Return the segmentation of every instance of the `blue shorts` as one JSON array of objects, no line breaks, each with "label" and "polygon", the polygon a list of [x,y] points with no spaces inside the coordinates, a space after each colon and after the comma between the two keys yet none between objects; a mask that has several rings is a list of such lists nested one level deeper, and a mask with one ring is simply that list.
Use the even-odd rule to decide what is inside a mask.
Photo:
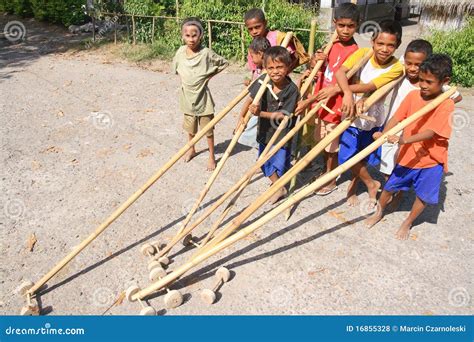
[{"label": "blue shorts", "polygon": [[[291,152],[289,147],[282,147],[266,162],[261,167],[263,174],[267,177],[269,177],[276,172],[280,178],[286,171],[290,169],[291,165],[290,161],[291,157]],[[259,157],[267,145],[259,143],[259,152]]]},{"label": "blue shorts", "polygon": [[413,185],[417,197],[427,204],[437,204],[439,199],[439,191],[443,174],[443,165],[439,164],[429,168],[411,169],[397,164],[392,174],[383,189],[390,192],[403,191],[408,191],[411,187]]},{"label": "blue shorts", "polygon": [[[369,131],[365,131],[355,127],[351,126],[341,135],[338,157],[339,165],[340,165],[347,161],[372,143],[374,140],[372,136],[375,132],[383,131],[383,127],[376,127]],[[381,148],[379,147],[376,151],[372,152],[369,156],[365,158],[369,165],[375,166],[380,164],[381,158]]]}]

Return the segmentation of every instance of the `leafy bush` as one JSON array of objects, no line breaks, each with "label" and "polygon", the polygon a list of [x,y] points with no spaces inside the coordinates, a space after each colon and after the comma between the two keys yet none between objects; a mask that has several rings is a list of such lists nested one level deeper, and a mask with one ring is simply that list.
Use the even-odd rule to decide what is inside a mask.
[{"label": "leafy bush", "polygon": [[434,51],[438,53],[444,53],[450,56],[453,61],[453,73],[452,82],[467,87],[472,87],[474,84],[474,61],[472,57],[474,54],[473,38],[474,34],[474,18],[471,17],[465,27],[457,31],[435,31],[428,39],[433,45]]},{"label": "leafy bush", "polygon": [[23,16],[29,16],[33,15],[36,19],[50,21],[56,23],[60,23],[66,26],[83,23],[86,17],[82,8],[85,2],[84,0],[0,0],[0,11],[3,11]]},{"label": "leafy bush", "polygon": [[[179,8],[179,17],[184,18],[192,16],[200,18],[203,22],[205,33],[203,38],[205,46],[208,43],[208,19],[238,22],[242,22],[244,13],[250,8],[262,6],[262,2],[258,0],[183,0]],[[288,30],[294,28],[309,28],[311,18],[316,15],[314,9],[309,10],[301,5],[291,4],[284,0],[267,0],[265,9],[270,29]],[[245,47],[242,56],[241,37],[241,29],[239,25],[224,23],[211,22],[212,48],[219,54],[231,59],[242,59],[246,54],[246,48],[252,39],[244,28]],[[158,2],[150,0],[128,0],[123,8],[126,13],[137,15],[177,15],[173,12],[175,4],[174,0],[164,0]],[[166,46],[175,49],[182,44],[179,25],[173,20],[160,19],[155,22],[155,38],[162,43],[162,47]],[[143,18],[135,18],[136,30],[136,37],[138,42],[151,42],[151,19]],[[305,46],[309,45],[309,32],[295,32]],[[322,40],[322,35],[317,35],[319,44]]]}]

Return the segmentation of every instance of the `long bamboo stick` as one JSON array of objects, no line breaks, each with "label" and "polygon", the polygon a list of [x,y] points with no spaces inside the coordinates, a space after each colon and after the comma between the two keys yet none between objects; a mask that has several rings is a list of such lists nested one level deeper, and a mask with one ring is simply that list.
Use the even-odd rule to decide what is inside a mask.
[{"label": "long bamboo stick", "polygon": [[[235,204],[243,191],[250,182],[253,177],[255,173],[251,174],[246,181],[239,189],[235,194],[219,217],[215,222],[204,239],[200,243],[200,247],[206,244],[223,221]],[[282,120],[277,129],[261,154],[259,159],[263,159],[265,156],[271,149],[273,145],[282,132],[286,127],[291,116],[284,116],[286,117]]]},{"label": "long bamboo stick", "polygon": [[256,221],[197,256],[163,278],[138,292],[132,298],[133,300],[142,299],[151,294],[165,287],[180,277],[192,268],[224,249],[236,242],[244,238],[258,229],[288,208],[306,197],[326,183],[334,179],[368,156],[385,142],[388,136],[397,134],[409,125],[415,122],[425,115],[426,115],[455,93],[457,87],[454,87],[439,96],[412,115],[395,126],[349,160],[323,176],[316,180],[308,186],[304,188],[260,218]]},{"label": "long bamboo stick", "polygon": [[[220,173],[243,132],[252,114],[249,110],[245,116],[243,121],[237,129],[229,145],[220,160],[216,168],[211,175],[205,186],[182,224],[177,234],[179,235],[186,227],[197,210]],[[268,74],[267,74],[256,95],[252,102],[254,104],[259,104],[267,88],[270,78]],[[288,32],[285,37],[281,45],[286,48],[293,36],[293,32]]]},{"label": "long bamboo stick", "polygon": [[[295,157],[296,162],[301,158],[303,141],[303,131],[300,131],[295,138],[296,152]],[[314,18],[311,23],[311,27],[310,40],[308,51],[309,55],[312,56],[314,52],[314,48],[316,27],[316,21]],[[288,196],[292,196],[291,195],[296,188],[297,176],[296,176],[291,179],[288,192]],[[332,40],[324,50],[324,52],[327,56],[329,54],[334,42]],[[291,215],[292,208],[289,208],[285,215],[285,219],[288,220]],[[313,88],[312,83],[310,83],[310,87],[308,88],[311,94]],[[309,124],[305,126],[308,131],[310,131]],[[308,115],[308,111],[306,111],[305,115]],[[304,98],[304,96],[301,97]]]},{"label": "long bamboo stick", "polygon": [[[234,231],[249,217],[288,182],[292,177],[300,172],[318,155],[322,152],[327,145],[341,134],[348,128],[355,118],[351,118],[350,120],[344,120],[338,125],[336,129],[323,139],[303,158],[296,164],[253,203],[242,212],[233,222],[228,225],[218,234],[204,247],[199,250],[198,253],[202,253],[202,251],[211,247],[224,239]],[[379,89],[367,99],[367,106],[369,107],[383,96],[384,96],[402,79],[400,78],[389,83]]]},{"label": "long bamboo stick", "polygon": [[[203,222],[207,218],[235,192],[241,189],[247,181],[250,181],[252,175],[254,175],[262,165],[266,162],[282,147],[293,137],[309,118],[304,118],[297,123],[293,129],[289,132],[266,154],[262,154],[255,164],[244,174],[240,180],[236,183],[223,195],[193,223],[187,227],[179,234],[178,234],[168,242],[164,248],[159,252],[159,256],[162,256],[168,253],[172,247]],[[320,106],[316,106],[313,110],[315,112],[320,108]]]},{"label": "long bamboo stick", "polygon": [[[300,119],[293,129],[274,146],[274,148],[265,155],[262,154],[262,158],[259,158],[252,168],[246,172],[242,178],[230,189],[222,196],[203,214],[192,224],[184,229],[180,234],[178,234],[171,240],[167,244],[159,253],[159,257],[168,253],[171,249],[174,246],[208,217],[221,205],[236,191],[240,191],[240,188],[245,188],[246,183],[250,182],[249,178],[253,176],[263,164],[267,161],[297,133],[312,116],[314,114],[320,109],[323,102],[319,102],[308,114],[308,115]],[[347,74],[348,78],[352,77],[370,58],[373,54],[373,50],[370,50]]]},{"label": "long bamboo stick", "polygon": [[[217,220],[215,222],[209,232],[201,242],[201,246],[205,245],[209,240],[231,210],[237,201],[244,189],[249,184],[255,173],[249,177],[249,178],[240,188],[228,204]],[[286,126],[287,122],[289,121],[289,117],[285,117],[283,121],[282,121],[274,134],[262,153],[260,158],[269,152],[273,145],[276,140]],[[310,31],[310,39],[309,43],[308,52],[309,56],[312,56],[314,52],[315,37],[317,21],[314,17],[311,22]],[[298,132],[297,136],[298,138],[302,132]],[[331,40],[331,47],[333,43]]]},{"label": "long bamboo stick", "polygon": [[[303,84],[301,88],[300,93],[301,98],[305,98],[304,97],[317,73],[324,63],[324,61],[317,61],[316,65],[315,66],[308,77]],[[326,47],[324,51],[327,55],[328,54],[333,44],[338,38],[337,32],[335,31],[332,35],[327,46]]]},{"label": "long bamboo stick", "polygon": [[39,280],[35,284],[27,293],[32,295],[57,273],[76,256],[94,240],[132,204],[150,187],[160,178],[194,145],[211,129],[231,111],[240,101],[246,97],[249,92],[249,87],[247,87],[212,119],[212,120],[197,133],[194,138],[187,143],[158,171],[138,190],[130,197],[105,220],[101,225],[97,227],[95,231],[84,240],[72,251]]}]

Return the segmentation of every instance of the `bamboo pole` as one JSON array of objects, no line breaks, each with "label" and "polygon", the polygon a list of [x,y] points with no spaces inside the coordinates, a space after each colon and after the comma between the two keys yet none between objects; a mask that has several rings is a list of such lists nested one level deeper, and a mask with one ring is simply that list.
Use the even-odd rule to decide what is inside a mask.
[{"label": "bamboo pole", "polygon": [[[254,172],[245,182],[239,189],[216,221],[205,237],[200,243],[200,247],[201,246],[205,245],[209,240],[233,207],[237,201],[243,191],[250,182],[256,172]],[[259,159],[263,159],[267,155],[282,132],[286,127],[290,119],[290,116],[286,116],[281,122],[270,140],[265,147],[260,156]],[[273,149],[276,153],[277,149]]]},{"label": "bamboo pole", "polygon": [[[249,217],[278,191],[289,182],[289,180],[300,172],[318,155],[323,151],[325,147],[346,130],[355,119],[355,117],[349,120],[344,120],[338,125],[336,129],[323,139],[303,158],[297,163],[265,192],[261,195],[235,219],[230,223],[205,246],[201,248],[198,254],[202,253],[203,250],[206,250],[224,239],[234,231]],[[399,79],[391,82],[382,87],[369,97],[367,101],[367,106],[371,105],[385,95],[400,81],[401,77]]]},{"label": "bamboo pole", "polygon": [[[316,19],[312,19],[311,23],[310,34],[310,40],[308,49],[308,53],[310,57],[314,54],[315,39],[316,27],[317,22]],[[295,138],[296,142],[296,151],[295,160],[297,161],[301,158],[302,150],[303,133],[304,129],[298,133]],[[289,188],[289,195],[290,197],[296,187],[297,177],[298,176],[294,176],[291,180]],[[325,52],[329,53],[333,44],[332,39],[329,44],[331,46],[325,48]],[[288,220],[291,214],[291,208],[285,215],[285,219]],[[305,127],[307,130],[311,132],[309,122]],[[313,87],[311,82],[309,88],[311,94]],[[308,110],[306,110],[305,115],[308,115]]]},{"label": "bamboo pole", "polygon": [[152,20],[152,33],[151,40],[152,44],[154,42],[155,34],[155,17],[153,17]]},{"label": "bamboo pole", "polygon": [[[208,217],[234,193],[237,191],[241,192],[250,181],[252,177],[265,162],[266,162],[298,132],[311,117],[314,114],[321,108],[323,102],[319,102],[308,114],[308,116],[301,118],[299,122],[288,132],[286,136],[281,139],[274,147],[271,151],[266,154],[261,156],[250,170],[249,169],[238,182],[222,196],[203,214],[192,224],[184,229],[167,243],[165,247],[159,252],[159,256],[163,256],[169,252],[171,248],[200,224]],[[371,50],[347,73],[347,77],[350,78],[369,60],[373,53],[373,50]]]},{"label": "bamboo pole", "polygon": [[[229,145],[220,160],[217,167],[213,172],[209,179],[192,208],[185,219],[182,225],[177,234],[179,235],[186,227],[190,221],[192,217],[207,194],[212,186],[217,177],[220,173],[231,153],[237,143],[245,128],[252,114],[249,110],[244,118],[244,122],[240,124],[233,137]],[[262,97],[267,89],[267,86],[270,80],[269,74],[265,78],[252,102],[254,104],[259,104]],[[284,41],[280,44],[284,47],[288,45],[294,33],[290,32],[286,34]]]},{"label": "bamboo pole", "polygon": [[[240,191],[243,186],[248,182],[250,182],[251,178],[266,161],[267,161],[282,147],[293,137],[309,118],[304,118],[297,123],[294,128],[283,137],[266,155],[262,155],[257,161],[244,175],[240,180],[236,183],[223,195],[203,214],[192,224],[185,228],[181,233],[176,235],[173,239],[169,241],[163,249],[159,251],[159,256],[163,256],[169,252],[173,246],[203,222],[207,218],[236,191]],[[315,113],[321,106],[317,106],[313,110]]]},{"label": "bamboo pole", "polygon": [[135,17],[136,16],[132,15],[132,37],[133,45],[136,45],[136,30]]},{"label": "bamboo pole", "polygon": [[245,60],[245,38],[244,25],[240,25],[241,44],[242,62],[246,61]]},{"label": "bamboo pole", "polygon": [[228,113],[243,99],[247,96],[249,87],[247,87],[212,119],[208,124],[198,131],[194,138],[187,143],[159,170],[138,190],[130,197],[118,208],[90,235],[84,240],[72,251],[56,265],[33,286],[28,292],[31,296],[76,256],[94,240],[132,204],[150,187],[160,178],[193,146]]},{"label": "bamboo pole", "polygon": [[207,21],[208,27],[208,45],[209,49],[212,49],[212,31],[211,24],[210,20]]},{"label": "bamboo pole", "polygon": [[142,299],[151,294],[165,287],[180,277],[192,268],[224,249],[249,235],[291,206],[302,200],[323,185],[337,177],[368,156],[385,142],[388,136],[395,135],[411,124],[415,122],[432,111],[444,101],[455,93],[457,87],[452,87],[451,89],[442,94],[409,117],[398,124],[346,162],[313,182],[291,197],[254,222],[233,235],[227,238],[203,253],[188,261],[177,269],[158,281],[141,290],[132,297],[133,300]]},{"label": "bamboo pole", "polygon": [[[301,88],[300,95],[303,99],[310,86],[312,81],[321,67],[322,67],[324,61],[318,61],[310,74],[306,80],[303,84]],[[328,54],[334,42],[337,40],[338,36],[336,30],[332,35],[329,42],[324,51],[327,55]]]}]

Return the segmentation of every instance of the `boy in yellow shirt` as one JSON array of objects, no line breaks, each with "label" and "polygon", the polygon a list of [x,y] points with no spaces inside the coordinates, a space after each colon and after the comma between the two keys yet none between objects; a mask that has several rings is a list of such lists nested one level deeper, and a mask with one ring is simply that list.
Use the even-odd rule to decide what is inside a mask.
[{"label": "boy in yellow shirt", "polygon": [[[341,108],[341,112],[349,117],[355,115],[357,102],[358,112],[363,107],[363,99],[358,94],[365,94],[370,93],[402,75],[404,67],[393,55],[401,43],[402,31],[401,25],[397,22],[389,20],[381,22],[374,34],[372,40],[373,56],[369,61],[359,72],[355,83],[350,86],[346,74],[371,48],[361,48],[351,55],[336,73],[336,78],[340,88],[344,95]],[[382,130],[386,119],[384,105],[385,97],[371,106],[367,114],[375,119],[375,123],[361,118],[356,119],[348,129],[341,135],[338,160],[341,165],[373,142],[373,134]],[[367,170],[367,163],[374,166],[380,163],[380,150],[377,150],[364,160],[351,167],[352,176],[347,195],[348,204],[353,207],[359,202],[356,193],[358,183],[361,179],[368,189],[369,197],[373,202],[375,207],[377,193],[381,186],[380,182],[373,179]]]}]

